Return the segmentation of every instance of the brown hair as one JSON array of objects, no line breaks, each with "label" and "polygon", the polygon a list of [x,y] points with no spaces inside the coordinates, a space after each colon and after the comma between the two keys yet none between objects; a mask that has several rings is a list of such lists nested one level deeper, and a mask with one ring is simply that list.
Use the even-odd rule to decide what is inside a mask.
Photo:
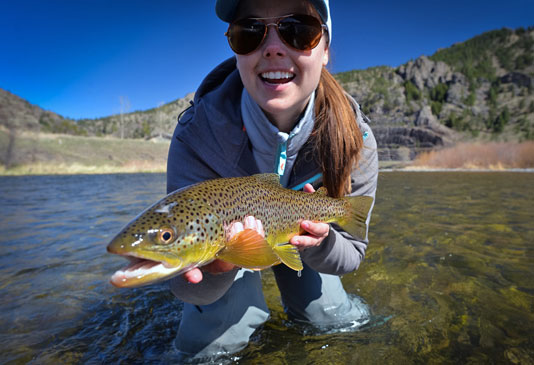
[{"label": "brown hair", "polygon": [[323,178],[323,184],[331,197],[340,197],[351,192],[350,177],[351,171],[358,160],[363,143],[362,134],[357,122],[355,112],[342,87],[328,71],[323,67],[319,84],[316,91],[315,108],[315,124],[312,136],[314,141]]}]

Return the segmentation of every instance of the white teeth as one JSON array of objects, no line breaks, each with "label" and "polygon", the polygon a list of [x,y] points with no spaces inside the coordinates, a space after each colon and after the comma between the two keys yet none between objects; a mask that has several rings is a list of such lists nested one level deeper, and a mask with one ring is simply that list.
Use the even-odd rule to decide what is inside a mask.
[{"label": "white teeth", "polygon": [[277,71],[275,72],[265,72],[261,74],[262,78],[267,79],[288,79],[293,77],[294,75],[293,73],[289,72],[283,72]]},{"label": "white teeth", "polygon": [[141,278],[148,275],[157,274],[164,276],[170,275],[179,269],[175,267],[166,267],[163,263],[152,261],[144,260],[140,260],[140,261],[128,267],[118,271],[112,276],[112,282],[123,283],[130,279],[135,278]]}]

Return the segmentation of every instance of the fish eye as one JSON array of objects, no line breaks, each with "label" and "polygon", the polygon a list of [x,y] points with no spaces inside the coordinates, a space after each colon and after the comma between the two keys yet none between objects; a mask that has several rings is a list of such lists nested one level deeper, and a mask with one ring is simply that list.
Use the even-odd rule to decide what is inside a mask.
[{"label": "fish eye", "polygon": [[174,239],[174,237],[175,235],[173,230],[169,228],[165,228],[161,229],[158,235],[159,241],[164,244],[168,244],[172,242]]}]

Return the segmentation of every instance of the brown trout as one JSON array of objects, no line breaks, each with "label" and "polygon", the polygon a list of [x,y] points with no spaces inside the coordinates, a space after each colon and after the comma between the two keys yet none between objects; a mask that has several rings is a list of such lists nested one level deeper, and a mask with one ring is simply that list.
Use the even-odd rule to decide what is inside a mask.
[{"label": "brown trout", "polygon": [[[130,258],[130,265],[116,272],[110,282],[117,287],[136,287],[171,278],[193,268],[202,266],[218,258],[244,268],[259,270],[281,263],[297,271],[303,268],[298,249],[287,242],[294,236],[302,233],[300,223],[305,220],[329,223],[334,221],[354,237],[364,238],[366,234],[366,221],[373,199],[367,196],[336,198],[328,197],[324,188],[314,193],[290,190],[281,187],[278,174],[262,174],[247,177],[223,178],[205,181],[173,192],[145,210],[126,226],[107,246],[108,252]],[[246,216],[253,216],[263,223],[265,238],[255,230],[245,229],[228,240],[226,230],[234,222],[243,221]]]}]

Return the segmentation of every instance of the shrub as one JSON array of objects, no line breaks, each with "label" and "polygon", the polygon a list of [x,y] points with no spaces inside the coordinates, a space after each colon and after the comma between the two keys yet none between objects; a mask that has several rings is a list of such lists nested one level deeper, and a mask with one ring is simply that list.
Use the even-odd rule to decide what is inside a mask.
[{"label": "shrub", "polygon": [[438,117],[441,112],[442,108],[442,104],[441,102],[433,101],[431,102],[431,106],[432,114],[437,115]]},{"label": "shrub", "polygon": [[496,107],[497,103],[498,87],[498,85],[494,83],[490,88],[488,92],[488,100],[491,106],[492,106]]},{"label": "shrub", "polygon": [[530,54],[524,53],[516,58],[515,63],[517,69],[523,69],[533,64],[534,62],[534,57]]},{"label": "shrub", "polygon": [[405,96],[408,102],[414,100],[420,100],[421,98],[421,93],[414,84],[410,81],[406,81],[404,84],[405,92]]},{"label": "shrub", "polygon": [[476,95],[474,91],[471,91],[468,97],[466,98],[465,103],[466,105],[470,106],[474,106],[476,99]]},{"label": "shrub", "polygon": [[447,84],[441,83],[437,85],[430,91],[430,96],[431,100],[442,103],[444,102],[449,88]]},{"label": "shrub", "polygon": [[414,161],[414,166],[423,166],[435,168],[530,168],[534,167],[534,142],[524,142],[518,144],[508,143],[469,144],[465,143],[446,149],[419,154]]},{"label": "shrub", "polygon": [[510,114],[507,107],[505,107],[502,112],[498,115],[498,117],[494,119],[491,125],[491,128],[493,132],[498,133],[502,132],[504,128],[505,125],[509,123],[510,118]]},{"label": "shrub", "polygon": [[503,47],[496,50],[495,53],[496,56],[499,61],[500,65],[507,70],[511,70],[513,67],[513,52],[511,47]]},{"label": "shrub", "polygon": [[445,125],[449,128],[460,131],[466,130],[469,127],[468,124],[464,122],[462,117],[461,116],[457,116],[453,111],[445,121]]}]

